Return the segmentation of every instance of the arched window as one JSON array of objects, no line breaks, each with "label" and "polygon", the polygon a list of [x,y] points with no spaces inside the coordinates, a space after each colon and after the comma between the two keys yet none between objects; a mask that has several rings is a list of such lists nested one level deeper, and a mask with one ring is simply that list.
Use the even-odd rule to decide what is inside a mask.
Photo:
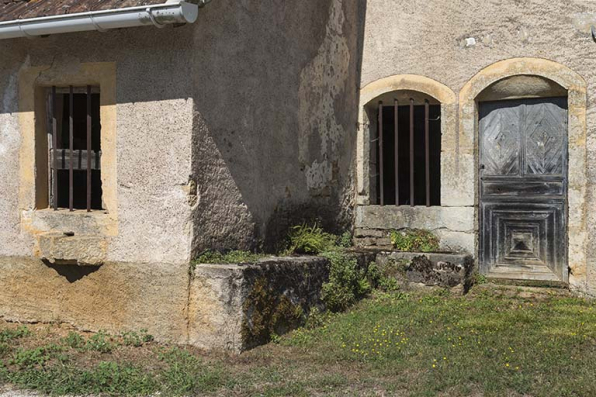
[{"label": "arched window", "polygon": [[441,104],[433,97],[417,91],[399,90],[382,94],[368,103],[365,108],[370,124],[370,163],[371,203],[381,205],[441,206]]}]

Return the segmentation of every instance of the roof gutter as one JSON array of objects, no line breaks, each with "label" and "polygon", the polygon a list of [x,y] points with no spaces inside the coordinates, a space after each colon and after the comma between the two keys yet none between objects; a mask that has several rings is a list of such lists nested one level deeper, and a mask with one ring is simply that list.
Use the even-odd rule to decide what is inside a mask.
[{"label": "roof gutter", "polygon": [[200,0],[199,5],[177,0],[171,0],[164,4],[99,11],[27,19],[4,22],[0,22],[0,40],[27,37],[31,38],[56,34],[89,31],[97,31],[104,32],[112,29],[127,28],[152,25],[162,29],[165,25],[194,23],[198,17],[198,8],[211,0]]}]

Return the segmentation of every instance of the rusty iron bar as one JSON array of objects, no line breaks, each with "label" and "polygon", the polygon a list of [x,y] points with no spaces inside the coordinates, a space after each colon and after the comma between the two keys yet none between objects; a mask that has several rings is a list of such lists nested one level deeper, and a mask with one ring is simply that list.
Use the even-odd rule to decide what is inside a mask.
[{"label": "rusty iron bar", "polygon": [[430,114],[429,105],[429,101],[425,99],[425,173],[426,195],[426,206],[429,207],[431,206],[430,193],[430,158],[429,127],[429,112]]},{"label": "rusty iron bar", "polygon": [[69,210],[74,212],[74,170],[74,158],[73,154],[74,146],[74,120],[73,116],[74,110],[74,91],[73,86],[70,86],[69,99],[69,145],[70,153],[69,176]]},{"label": "rusty iron bar", "polygon": [[57,118],[56,113],[57,109],[56,102],[56,87],[53,85],[51,93],[51,103],[52,125],[52,151],[51,166],[52,203],[53,209],[56,210],[58,209],[58,190],[57,179],[56,154],[58,146],[57,127]]},{"label": "rusty iron bar", "polygon": [[89,84],[87,87],[87,132],[86,138],[87,144],[87,159],[88,157],[86,174],[87,180],[87,212],[91,212],[92,188],[92,173],[91,169],[92,147],[92,102],[91,87]]},{"label": "rusty iron bar", "polygon": [[395,145],[394,143],[395,173],[395,205],[399,207],[399,128],[398,123],[399,119],[398,114],[398,106],[399,104],[397,98],[394,101],[394,137]]},{"label": "rusty iron bar", "polygon": [[379,158],[379,176],[380,198],[379,203],[382,207],[384,204],[384,173],[383,166],[384,168],[383,147],[383,102],[381,101],[379,102],[378,125],[378,132],[379,138],[378,142]]},{"label": "rusty iron bar", "polygon": [[410,170],[410,206],[415,206],[414,200],[415,196],[414,189],[414,133],[414,99],[410,98],[410,121],[409,119],[410,126]]}]

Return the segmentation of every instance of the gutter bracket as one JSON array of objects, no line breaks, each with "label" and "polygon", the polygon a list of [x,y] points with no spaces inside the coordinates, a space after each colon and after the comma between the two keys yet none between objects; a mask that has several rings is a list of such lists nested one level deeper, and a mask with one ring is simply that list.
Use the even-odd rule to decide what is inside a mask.
[{"label": "gutter bracket", "polygon": [[37,37],[38,36],[31,35],[26,32],[23,28],[22,24],[19,23],[19,30],[23,35],[29,39],[33,39]]},{"label": "gutter bracket", "polygon": [[152,9],[148,7],[146,10],[152,23],[155,27],[160,28],[160,29],[165,27],[165,25],[160,23],[156,20],[155,16],[152,12]]},{"label": "gutter bracket", "polygon": [[93,16],[94,15],[90,15],[90,20],[93,25],[97,31],[104,33],[108,31],[107,29],[104,29],[99,26],[95,20]]}]

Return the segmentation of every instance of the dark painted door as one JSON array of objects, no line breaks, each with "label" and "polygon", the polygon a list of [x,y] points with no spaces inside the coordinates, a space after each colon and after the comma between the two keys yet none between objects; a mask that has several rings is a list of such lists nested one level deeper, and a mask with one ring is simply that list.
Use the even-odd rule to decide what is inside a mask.
[{"label": "dark painted door", "polygon": [[566,204],[567,196],[567,98],[541,98],[479,103],[480,195],[480,266],[483,273],[496,277],[519,279],[568,281],[567,260]]}]

